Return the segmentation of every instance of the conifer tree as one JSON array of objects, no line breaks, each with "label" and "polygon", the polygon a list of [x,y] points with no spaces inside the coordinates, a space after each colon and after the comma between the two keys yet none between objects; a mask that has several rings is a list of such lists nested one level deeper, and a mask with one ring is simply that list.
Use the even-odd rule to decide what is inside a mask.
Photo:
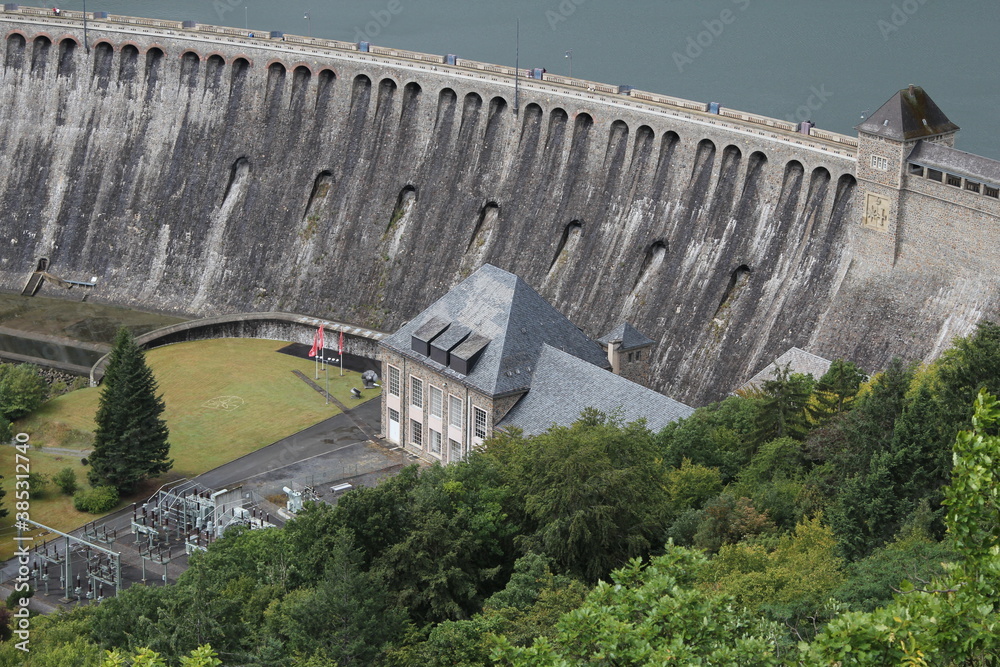
[{"label": "conifer tree", "polygon": [[91,468],[88,477],[92,486],[109,485],[115,487],[123,494],[133,492],[141,481],[170,470],[173,462],[169,457],[168,429],[162,415],[165,406],[161,396],[157,395],[157,382],[146,362],[144,354],[128,330],[123,328],[118,332],[106,371],[96,419],[94,450],[90,458]]}]

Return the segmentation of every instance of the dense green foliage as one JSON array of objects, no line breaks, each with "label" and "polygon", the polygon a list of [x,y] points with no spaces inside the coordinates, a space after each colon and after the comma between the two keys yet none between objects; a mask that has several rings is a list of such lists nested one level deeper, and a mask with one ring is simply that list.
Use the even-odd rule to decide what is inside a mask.
[{"label": "dense green foliage", "polygon": [[87,512],[98,514],[109,511],[117,505],[120,499],[118,490],[112,486],[99,486],[86,490],[79,490],[73,496],[73,504],[75,509],[82,512]]},{"label": "dense green foliage", "polygon": [[7,420],[16,420],[27,415],[39,407],[45,399],[48,393],[48,389],[36,366],[28,364],[0,364],[0,415]]},{"label": "dense green foliage", "polygon": [[[916,368],[897,361],[867,382],[853,365],[837,361],[819,381],[781,369],[760,391],[709,406],[655,434],[640,424],[587,410],[576,424],[532,437],[501,431],[463,463],[407,469],[376,487],[353,490],[334,506],[311,504],[282,530],[234,530],[197,556],[174,587],[134,587],[98,607],[39,622],[38,644],[25,665],[97,664],[108,648],[133,657],[148,649],[173,666],[209,644],[225,665],[429,665],[943,665],[994,665],[1000,652],[1000,497],[995,462],[1000,459],[1000,407],[988,392],[1000,391],[1000,329],[987,322],[929,367]],[[0,644],[0,665],[15,664],[8,644]]]},{"label": "dense green foliage", "polygon": [[90,460],[89,482],[94,486],[112,486],[122,493],[131,493],[142,480],[168,471],[173,463],[170,459],[167,427],[162,415],[164,408],[162,397],[157,395],[157,382],[145,360],[145,356],[128,330],[121,328],[118,333],[106,370],[97,414],[94,447]]},{"label": "dense green foliage", "polygon": [[72,495],[78,490],[78,483],[76,474],[72,467],[67,467],[63,468],[52,477],[52,482],[59,488],[61,492],[67,495]]}]

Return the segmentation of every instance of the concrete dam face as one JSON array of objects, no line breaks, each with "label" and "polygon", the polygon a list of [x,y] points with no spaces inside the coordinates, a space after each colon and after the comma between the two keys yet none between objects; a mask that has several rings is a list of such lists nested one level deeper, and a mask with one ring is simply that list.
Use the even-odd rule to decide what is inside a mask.
[{"label": "concrete dam face", "polygon": [[[912,317],[894,324],[911,339],[866,338],[863,331],[879,322],[882,277],[897,269],[860,270],[855,228],[861,205],[855,173],[856,147],[610,92],[523,79],[515,96],[514,80],[501,72],[356,52],[334,52],[274,39],[204,34],[96,21],[90,25],[88,54],[78,23],[0,14],[5,39],[0,80],[0,244],[0,280],[4,289],[18,291],[41,256],[64,279],[99,279],[90,299],[195,316],[244,311],[298,312],[392,331],[486,261],[518,274],[595,339],[625,319],[656,341],[648,384],[695,405],[720,397],[793,345],[827,356],[843,354],[873,368],[895,354],[925,355],[942,333],[938,323],[912,332]],[[927,298],[942,298],[941,284],[933,284]]]}]

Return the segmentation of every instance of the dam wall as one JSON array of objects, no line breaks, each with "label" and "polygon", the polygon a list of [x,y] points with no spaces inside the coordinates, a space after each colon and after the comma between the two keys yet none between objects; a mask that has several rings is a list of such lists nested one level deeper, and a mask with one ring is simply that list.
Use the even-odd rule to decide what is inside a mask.
[{"label": "dam wall", "polygon": [[[99,279],[89,299],[198,317],[250,311],[290,311],[391,332],[486,261],[517,273],[595,339],[625,319],[655,341],[650,374],[655,388],[695,405],[719,398],[793,345],[830,357],[843,352],[872,370],[894,354],[925,355],[940,337],[950,279],[926,273],[925,300],[941,300],[931,316],[903,316],[873,345],[867,330],[885,306],[884,287],[898,267],[872,249],[885,240],[860,231],[854,139],[830,133],[797,134],[786,123],[654,95],[557,77],[515,79],[510,68],[357,50],[357,46],[287,36],[253,39],[234,29],[186,30],[140,19],[90,21],[86,45],[78,20],[22,11],[0,13],[4,48],[0,78],[0,288],[19,291],[39,258],[48,257],[52,273],[71,280]],[[964,333],[976,317],[963,314],[949,331]],[[909,309],[896,294],[892,312]]]}]

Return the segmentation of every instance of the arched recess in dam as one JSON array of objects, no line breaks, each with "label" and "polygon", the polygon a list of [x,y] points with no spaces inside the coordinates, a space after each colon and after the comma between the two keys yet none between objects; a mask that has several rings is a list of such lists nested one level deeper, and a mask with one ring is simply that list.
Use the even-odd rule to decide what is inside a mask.
[{"label": "arched recess in dam", "polygon": [[[856,206],[851,161],[797,150],[753,132],[739,133],[638,107],[605,104],[599,95],[573,97],[525,87],[516,98],[502,77],[461,78],[433,66],[401,68],[372,56],[335,59],[243,43],[188,41],[176,35],[91,31],[89,55],[76,35],[47,35],[30,27],[7,32],[0,95],[3,102],[0,204],[11,214],[0,222],[0,281],[15,290],[40,255],[68,276],[100,277],[91,299],[198,316],[250,311],[290,310],[383,330],[393,330],[486,261],[517,273],[595,339],[625,318],[655,341],[652,367],[655,386],[693,404],[724,394],[743,373],[811,337],[811,323],[790,333],[769,298],[808,320],[819,316],[806,302],[832,290],[848,243],[844,222]],[[753,274],[730,309],[724,332],[714,320],[736,266],[753,267]]]}]

